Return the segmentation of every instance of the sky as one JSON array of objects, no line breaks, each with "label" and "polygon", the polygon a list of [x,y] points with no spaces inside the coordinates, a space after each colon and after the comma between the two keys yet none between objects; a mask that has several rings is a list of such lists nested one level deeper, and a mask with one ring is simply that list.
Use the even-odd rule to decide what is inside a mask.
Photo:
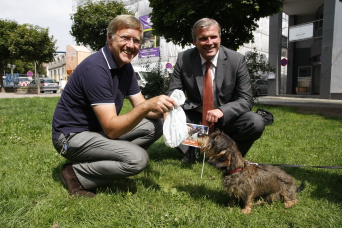
[{"label": "sky", "polygon": [[43,28],[49,28],[49,37],[53,36],[54,40],[56,40],[57,51],[66,51],[66,45],[75,44],[73,37],[70,35],[72,20],[71,22],[72,4],[72,0],[0,0],[0,18],[2,19],[13,20],[20,24],[28,23],[33,25],[37,25]]}]

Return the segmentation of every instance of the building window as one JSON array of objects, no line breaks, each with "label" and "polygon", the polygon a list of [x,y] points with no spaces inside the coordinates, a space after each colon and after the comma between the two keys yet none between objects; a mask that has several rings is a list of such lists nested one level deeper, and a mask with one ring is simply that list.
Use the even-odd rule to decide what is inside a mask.
[{"label": "building window", "polygon": [[324,5],[320,6],[316,11],[315,15],[314,32],[314,37],[320,38],[317,40],[321,40],[323,27],[323,15]]}]

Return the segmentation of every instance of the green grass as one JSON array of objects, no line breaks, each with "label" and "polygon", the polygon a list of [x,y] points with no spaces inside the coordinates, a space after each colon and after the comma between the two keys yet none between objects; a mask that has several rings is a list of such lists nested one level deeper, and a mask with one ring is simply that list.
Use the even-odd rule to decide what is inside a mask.
[{"label": "green grass", "polygon": [[[342,227],[342,170],[307,168],[283,168],[298,180],[306,179],[306,189],[298,195],[299,203],[291,209],[285,209],[280,202],[269,205],[255,206],[251,215],[241,214],[238,207],[227,208],[228,199],[222,187],[220,172],[206,163],[203,178],[200,177],[202,166],[201,157],[196,164],[184,165],[180,162],[181,155],[174,149],[166,147],[161,137],[149,150],[150,160],[148,168],[137,176],[132,177],[136,183],[120,182],[102,189],[91,199],[70,197],[59,178],[60,169],[67,161],[54,150],[51,141],[51,120],[58,98],[18,98],[16,99],[0,99],[0,227],[138,227],[256,227]],[[274,125],[267,126],[261,139],[257,141],[247,155],[247,160],[263,163],[275,163],[309,165],[342,166],[341,140],[342,130],[342,118],[334,118],[311,114],[298,114],[295,108],[257,105],[255,109],[259,107],[271,111],[275,117]],[[123,111],[128,111],[129,107],[126,101]]]}]

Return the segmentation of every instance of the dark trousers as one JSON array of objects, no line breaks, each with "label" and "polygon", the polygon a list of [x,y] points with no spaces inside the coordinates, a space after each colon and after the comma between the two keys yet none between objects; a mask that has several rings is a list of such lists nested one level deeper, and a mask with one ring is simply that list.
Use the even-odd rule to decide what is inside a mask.
[{"label": "dark trousers", "polygon": [[[260,138],[265,128],[265,124],[263,118],[258,114],[254,112],[250,111],[245,113],[237,118],[227,123],[223,123],[222,121],[215,123],[215,130],[218,129],[222,131],[226,134],[230,136],[237,144],[239,149],[244,157],[248,151],[256,140]],[[202,113],[198,112],[194,110],[184,110],[187,117],[187,123],[201,124]],[[189,147],[182,145],[177,149],[184,153],[188,151]]]}]

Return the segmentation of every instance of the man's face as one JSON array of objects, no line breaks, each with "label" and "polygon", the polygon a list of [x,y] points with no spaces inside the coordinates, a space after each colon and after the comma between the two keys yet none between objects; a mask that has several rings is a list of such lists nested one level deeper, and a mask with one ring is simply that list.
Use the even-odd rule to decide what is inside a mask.
[{"label": "man's face", "polygon": [[[140,37],[141,33],[137,30],[133,29],[120,29],[122,30],[118,30],[115,34],[108,34],[107,39],[109,47],[116,63],[119,68],[120,68],[124,65],[131,62],[134,57],[138,54],[139,50],[140,41]],[[113,39],[112,35],[114,35]]]},{"label": "man's face", "polygon": [[194,41],[194,45],[196,46],[203,58],[207,59],[205,60],[209,60],[211,59],[215,56],[219,49],[221,41],[219,30],[218,26],[213,25],[212,26],[204,28],[198,28],[196,31],[196,37]]}]

